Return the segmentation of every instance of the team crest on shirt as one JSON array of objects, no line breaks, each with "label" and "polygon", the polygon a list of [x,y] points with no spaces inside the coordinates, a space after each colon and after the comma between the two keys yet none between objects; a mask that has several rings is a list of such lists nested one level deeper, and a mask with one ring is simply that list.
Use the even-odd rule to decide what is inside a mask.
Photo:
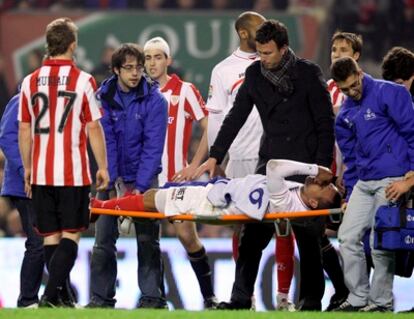
[{"label": "team crest on shirt", "polygon": [[211,98],[213,94],[213,86],[211,85],[210,84],[208,94],[208,98]]},{"label": "team crest on shirt", "polygon": [[177,95],[172,95],[170,98],[171,104],[175,105],[178,104],[179,100],[179,96]]},{"label": "team crest on shirt", "polygon": [[374,112],[373,113],[369,107],[364,115],[364,117],[366,121],[370,120],[374,120],[376,118],[376,114]]}]

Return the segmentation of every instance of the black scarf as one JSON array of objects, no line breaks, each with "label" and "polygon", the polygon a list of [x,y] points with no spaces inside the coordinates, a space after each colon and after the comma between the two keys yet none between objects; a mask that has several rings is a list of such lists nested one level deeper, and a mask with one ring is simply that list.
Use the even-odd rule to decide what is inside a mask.
[{"label": "black scarf", "polygon": [[266,78],[273,84],[277,87],[278,91],[283,95],[288,96],[292,94],[294,90],[294,88],[289,75],[290,70],[296,62],[297,58],[295,54],[291,48],[289,48],[282,57],[277,67],[269,70],[264,68],[261,63],[261,71],[262,75]]}]

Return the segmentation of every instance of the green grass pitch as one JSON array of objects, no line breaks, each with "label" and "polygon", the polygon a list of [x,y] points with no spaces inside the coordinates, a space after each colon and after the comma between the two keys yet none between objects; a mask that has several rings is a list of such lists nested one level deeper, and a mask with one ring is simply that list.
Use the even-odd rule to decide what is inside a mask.
[{"label": "green grass pitch", "polygon": [[178,310],[174,311],[158,310],[128,310],[86,309],[0,309],[0,319],[52,319],[56,318],[61,319],[108,319],[112,318],[117,319],[243,319],[247,318],[264,319],[338,319],[346,318],[353,319],[386,319],[390,318],[397,319],[413,318],[413,314],[374,313],[335,313],[313,312],[298,312],[292,313],[272,311],[266,312],[238,311],[190,311]]}]

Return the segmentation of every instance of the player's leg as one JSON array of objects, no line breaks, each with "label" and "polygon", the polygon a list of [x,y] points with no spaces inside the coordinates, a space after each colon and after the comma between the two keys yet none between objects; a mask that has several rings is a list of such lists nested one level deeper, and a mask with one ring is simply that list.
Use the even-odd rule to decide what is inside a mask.
[{"label": "player's leg", "polygon": [[276,238],[275,255],[277,270],[278,285],[277,298],[277,309],[280,310],[294,311],[295,309],[294,304],[290,302],[288,296],[293,275],[294,269],[294,237],[289,222],[282,220],[275,224],[276,230]]},{"label": "player's leg", "polygon": [[211,270],[205,248],[204,247],[199,239],[196,229],[196,224],[192,222],[187,222],[185,221],[181,223],[174,223],[174,224],[178,238],[186,250],[192,267],[196,275],[204,301],[205,308],[213,309],[217,307],[217,300],[214,293],[211,274]]}]

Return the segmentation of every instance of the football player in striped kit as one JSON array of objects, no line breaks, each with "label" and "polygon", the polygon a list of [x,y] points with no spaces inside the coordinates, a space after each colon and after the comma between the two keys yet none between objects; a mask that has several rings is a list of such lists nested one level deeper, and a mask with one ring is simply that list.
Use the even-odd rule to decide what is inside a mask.
[{"label": "football player in striped kit", "polygon": [[59,305],[59,292],[67,279],[77,257],[78,244],[82,231],[88,228],[89,222],[88,204],[91,181],[87,151],[87,141],[88,135],[98,166],[96,177],[97,190],[105,190],[109,182],[104,135],[99,120],[102,116],[99,104],[95,96],[96,86],[94,78],[89,74],[78,69],[74,64],[73,57],[77,44],[77,26],[68,18],[60,18],[51,22],[46,29],[47,57],[40,68],[27,76],[22,83],[19,106],[19,146],[24,168],[25,188],[27,195],[33,199],[33,206],[36,213],[36,226],[39,233],[44,236],[44,250],[46,262],[49,272],[49,278],[43,295],[39,303],[39,307],[53,307]]}]

